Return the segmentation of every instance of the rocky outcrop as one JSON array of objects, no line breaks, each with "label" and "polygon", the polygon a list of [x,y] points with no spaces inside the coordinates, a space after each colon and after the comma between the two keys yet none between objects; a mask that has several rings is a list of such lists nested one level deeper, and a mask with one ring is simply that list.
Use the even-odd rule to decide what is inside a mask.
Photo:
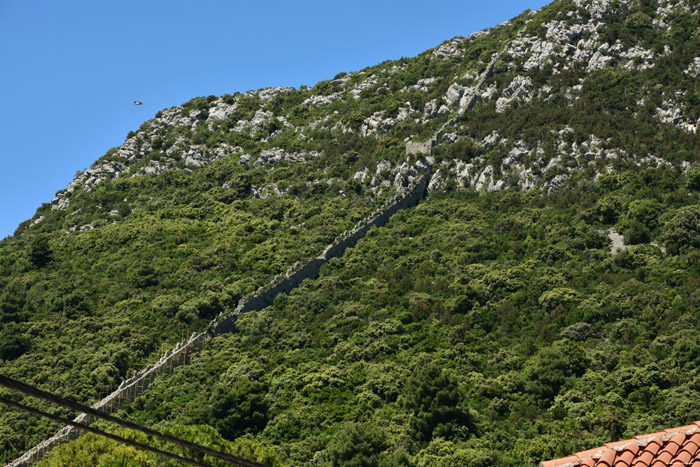
[{"label": "rocky outcrop", "polygon": [[402,90],[407,91],[415,90],[423,92],[427,92],[436,80],[436,78],[427,78],[419,79],[414,85],[410,85]]},{"label": "rocky outcrop", "polygon": [[697,78],[700,77],[700,57],[696,57],[693,61],[694,62],[691,62],[686,70],[684,70],[684,73],[693,78]]},{"label": "rocky outcrop", "polygon": [[455,38],[443,44],[433,51],[433,55],[437,58],[447,59],[457,57],[463,54],[463,50],[460,46],[465,42],[466,38]]},{"label": "rocky outcrop", "polygon": [[109,160],[96,163],[92,167],[77,175],[75,179],[70,183],[66,189],[58,193],[51,203],[51,210],[65,210],[69,204],[69,197],[78,187],[82,187],[85,192],[90,192],[94,186],[109,178],[117,178],[120,174],[129,172],[129,168],[125,163],[115,160]]},{"label": "rocky outcrop", "polygon": [[516,100],[522,102],[528,102],[531,100],[534,87],[529,77],[516,76],[502,93],[502,96],[496,102],[496,111],[500,113],[504,112],[511,103]]},{"label": "rocky outcrop", "polygon": [[653,51],[636,46],[626,47],[618,40],[611,45],[601,40],[598,30],[603,27],[610,8],[616,4],[626,9],[629,1],[613,2],[606,0],[575,0],[574,4],[583,9],[570,11],[568,20],[552,20],[541,25],[544,34],[536,35],[528,35],[521,32],[509,45],[505,52],[513,58],[525,58],[522,68],[526,71],[551,66],[554,74],[582,65],[590,72],[601,69],[618,62],[628,68],[642,70],[653,67],[658,57]]},{"label": "rocky outcrop", "polygon": [[287,152],[280,148],[272,148],[263,150],[255,161],[254,165],[275,165],[281,161],[302,163],[320,156],[320,152]]},{"label": "rocky outcrop", "polygon": [[211,120],[224,120],[230,117],[238,108],[237,103],[229,104],[223,102],[223,101],[219,101],[209,110],[208,117]]},{"label": "rocky outcrop", "polygon": [[379,77],[375,75],[372,75],[360,83],[357,84],[350,92],[354,99],[359,99],[361,92],[367,89],[370,89],[377,85],[379,81]]},{"label": "rocky outcrop", "polygon": [[424,107],[423,120],[425,122],[434,118],[442,114],[449,113],[450,111],[449,107],[444,104],[439,104],[437,100],[433,98],[433,100],[427,102]]},{"label": "rocky outcrop", "polygon": [[337,92],[329,95],[314,95],[306,99],[302,103],[302,105],[309,106],[323,106],[328,105],[337,100],[342,98],[344,94]]},{"label": "rocky outcrop", "polygon": [[700,119],[693,121],[688,118],[684,113],[684,106],[678,102],[686,93],[682,91],[679,91],[672,97],[663,101],[660,106],[656,109],[656,117],[663,123],[671,124],[688,133],[697,133],[700,126]]},{"label": "rocky outcrop", "polygon": [[393,118],[385,117],[386,112],[382,111],[377,112],[363,121],[360,131],[361,136],[368,136],[378,132],[385,132],[390,130],[396,126],[400,122],[409,117],[414,111],[411,106],[410,102],[406,102],[398,111],[397,116]]},{"label": "rocky outcrop", "polygon": [[262,102],[267,102],[282,94],[290,92],[295,91],[295,88],[282,86],[283,87],[276,87],[268,88],[257,91],[257,95]]}]

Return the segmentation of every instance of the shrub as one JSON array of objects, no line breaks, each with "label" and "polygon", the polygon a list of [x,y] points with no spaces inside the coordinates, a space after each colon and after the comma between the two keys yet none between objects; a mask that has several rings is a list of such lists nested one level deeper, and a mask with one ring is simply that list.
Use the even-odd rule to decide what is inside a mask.
[{"label": "shrub", "polygon": [[354,423],[348,423],[341,428],[336,434],[328,446],[327,450],[332,466],[367,467],[378,465],[382,465],[382,452],[387,449],[388,445],[386,438],[386,434],[382,428],[373,425]]},{"label": "shrub", "polygon": [[700,191],[700,166],[695,166],[688,171],[687,176],[687,181],[686,185],[688,189],[696,191]]},{"label": "shrub", "polygon": [[465,402],[466,397],[454,376],[448,370],[441,368],[436,363],[429,363],[416,369],[406,385],[406,396],[404,406],[412,412],[411,428],[416,438],[423,441],[429,441],[435,436],[450,438],[466,437],[474,431],[474,425]]}]

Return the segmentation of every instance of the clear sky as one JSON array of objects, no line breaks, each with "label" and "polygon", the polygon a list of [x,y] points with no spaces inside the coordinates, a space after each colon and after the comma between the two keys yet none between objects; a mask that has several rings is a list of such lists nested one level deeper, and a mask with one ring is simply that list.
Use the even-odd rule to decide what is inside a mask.
[{"label": "clear sky", "polygon": [[[135,130],[159,110],[177,105],[197,96],[218,95],[273,86],[313,85],[342,71],[355,71],[387,60],[413,56],[446,40],[498,24],[528,9],[537,9],[548,2],[541,0],[479,0],[358,0],[341,2],[314,0],[227,0],[105,0],[0,0],[0,239],[13,233],[19,223],[32,217],[38,206],[53,199],[55,192],[66,187],[77,171],[85,169],[112,147],[121,145],[129,131]],[[143,101],[144,106],[133,106],[133,100]]]}]

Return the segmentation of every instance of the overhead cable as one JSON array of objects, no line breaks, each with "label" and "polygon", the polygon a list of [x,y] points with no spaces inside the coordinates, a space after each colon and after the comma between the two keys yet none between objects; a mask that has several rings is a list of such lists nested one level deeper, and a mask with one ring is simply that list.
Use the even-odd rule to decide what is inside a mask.
[{"label": "overhead cable", "polygon": [[35,387],[0,374],[0,385],[10,388],[28,395],[42,399],[72,410],[84,413],[91,416],[117,424],[123,427],[138,431],[161,439],[165,441],[221,459],[237,465],[249,467],[265,467],[264,465],[250,460],[222,452],[163,433],[118,418],[96,409],[61,397],[39,389]]},{"label": "overhead cable", "polygon": [[0,402],[9,406],[17,408],[39,416],[47,418],[56,422],[73,426],[82,430],[88,431],[128,445],[134,446],[139,449],[151,452],[192,465],[203,467],[211,467],[211,465],[187,458],[140,443],[136,441],[118,436],[75,421],[64,418],[24,405],[0,396]]}]

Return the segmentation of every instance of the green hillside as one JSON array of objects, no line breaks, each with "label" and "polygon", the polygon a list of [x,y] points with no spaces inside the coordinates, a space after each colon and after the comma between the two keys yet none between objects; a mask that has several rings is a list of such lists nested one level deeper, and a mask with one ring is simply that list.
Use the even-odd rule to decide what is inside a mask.
[{"label": "green hillside", "polygon": [[[334,77],[311,88],[280,88],[198,99],[159,113],[104,156],[0,244],[0,372],[84,403],[94,403],[178,342],[293,265],[319,255],[327,245],[424,172],[431,178],[428,198],[415,208],[399,212],[386,227],[372,229],[355,247],[322,268],[320,277],[275,300],[274,306],[239,317],[236,332],[209,339],[203,351],[118,412],[117,416],[269,463],[283,465],[530,465],[608,442],[700,419],[700,168],[700,85],[700,6],[689,0],[566,0],[524,14],[494,29],[449,41],[422,54]],[[89,435],[53,450],[44,465],[139,465],[163,465],[160,459]],[[59,427],[0,406],[0,461],[10,461]],[[406,154],[407,142],[434,141],[430,153]],[[621,233],[629,249],[612,253],[608,231]],[[43,408],[71,418],[70,411]]]}]

